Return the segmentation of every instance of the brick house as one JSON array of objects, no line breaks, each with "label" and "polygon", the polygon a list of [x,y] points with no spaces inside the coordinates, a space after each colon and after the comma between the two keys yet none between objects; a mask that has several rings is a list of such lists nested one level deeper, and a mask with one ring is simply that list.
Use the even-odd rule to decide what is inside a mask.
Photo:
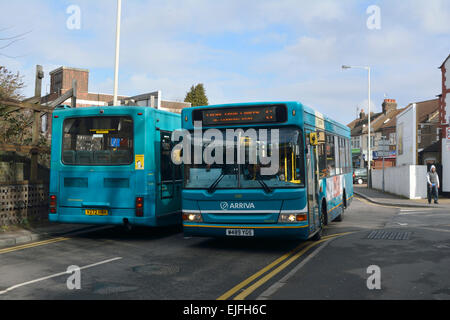
[{"label": "brick house", "polygon": [[439,146],[441,150],[442,178],[442,191],[446,192],[450,192],[450,54],[444,61],[440,67],[442,75],[442,90],[439,96],[439,115],[441,131],[441,145]]},{"label": "brick house", "polygon": [[[60,97],[72,88],[72,80],[77,80],[76,101],[76,107],[105,106],[112,105],[113,95],[109,94],[95,93],[89,92],[89,70],[62,66],[50,72],[50,92],[41,98],[41,104],[48,105],[56,99]],[[135,96],[137,97],[118,96],[119,105],[130,105],[139,97],[144,96],[148,97],[154,95],[157,102],[154,106],[160,109],[176,113],[181,113],[181,109],[192,106],[190,103],[171,101],[161,99],[161,91],[156,91],[150,94]],[[44,113],[41,117],[41,131],[48,140],[51,136],[51,126],[52,116]],[[71,99],[67,99],[63,104],[71,105]],[[139,105],[143,105],[150,106],[150,104],[144,104],[140,103]]]},{"label": "brick house", "polygon": [[[382,106],[382,112],[375,113],[371,112],[371,140],[372,164],[376,167],[378,164],[379,158],[375,156],[379,148],[378,144],[382,137],[385,136],[393,141],[390,145],[391,150],[395,151],[395,116],[404,109],[397,110],[397,103],[395,99],[384,99]],[[354,167],[366,167],[368,158],[368,114],[365,114],[362,109],[359,117],[347,125],[351,130],[352,154]],[[395,165],[395,155],[389,159],[391,159],[392,164],[385,164],[388,165]]]}]

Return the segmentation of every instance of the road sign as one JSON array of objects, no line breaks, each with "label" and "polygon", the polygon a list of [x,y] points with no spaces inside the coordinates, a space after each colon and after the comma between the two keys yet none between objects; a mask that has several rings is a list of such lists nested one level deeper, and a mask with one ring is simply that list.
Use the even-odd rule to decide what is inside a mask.
[{"label": "road sign", "polygon": [[390,156],[390,152],[382,151],[378,151],[380,152],[377,152],[378,157],[388,157]]},{"label": "road sign", "polygon": [[446,136],[447,140],[450,140],[450,127],[447,127],[446,132]]},{"label": "road sign", "polygon": [[373,157],[374,159],[385,158],[395,157],[395,151],[373,151]]}]

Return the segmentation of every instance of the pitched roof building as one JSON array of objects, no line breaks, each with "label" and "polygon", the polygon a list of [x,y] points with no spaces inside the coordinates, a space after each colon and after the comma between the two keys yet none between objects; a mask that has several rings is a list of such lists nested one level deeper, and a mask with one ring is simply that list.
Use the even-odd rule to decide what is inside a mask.
[{"label": "pitched roof building", "polygon": [[441,94],[439,95],[440,113],[439,113],[441,128],[441,145],[439,146],[441,150],[441,160],[443,176],[442,177],[442,191],[446,192],[450,192],[450,54],[443,62],[440,67],[442,75],[442,79]]}]

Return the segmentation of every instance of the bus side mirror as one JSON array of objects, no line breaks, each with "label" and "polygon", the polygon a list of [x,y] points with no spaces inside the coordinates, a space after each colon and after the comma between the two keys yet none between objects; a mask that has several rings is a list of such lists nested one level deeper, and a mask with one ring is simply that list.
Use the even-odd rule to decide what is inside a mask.
[{"label": "bus side mirror", "polygon": [[314,132],[313,134],[313,132],[309,134],[310,141],[310,145],[315,146],[318,144],[317,133]]}]

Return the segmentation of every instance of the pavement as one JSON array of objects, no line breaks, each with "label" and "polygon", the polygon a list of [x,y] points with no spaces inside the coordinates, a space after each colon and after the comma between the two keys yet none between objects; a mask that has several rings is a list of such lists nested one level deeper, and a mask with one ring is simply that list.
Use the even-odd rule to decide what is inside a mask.
[{"label": "pavement", "polygon": [[87,231],[98,228],[98,226],[91,225],[69,224],[63,224],[47,222],[43,225],[35,227],[23,228],[15,226],[8,231],[0,231],[0,248],[7,247],[50,238]]},{"label": "pavement", "polygon": [[428,204],[428,199],[406,199],[406,198],[388,193],[373,189],[369,189],[366,185],[357,186],[359,185],[354,185],[354,193],[372,203],[382,205],[397,207],[427,208],[443,209],[448,208],[450,211],[450,199],[448,198],[439,197],[439,204],[433,204],[435,203]]}]

